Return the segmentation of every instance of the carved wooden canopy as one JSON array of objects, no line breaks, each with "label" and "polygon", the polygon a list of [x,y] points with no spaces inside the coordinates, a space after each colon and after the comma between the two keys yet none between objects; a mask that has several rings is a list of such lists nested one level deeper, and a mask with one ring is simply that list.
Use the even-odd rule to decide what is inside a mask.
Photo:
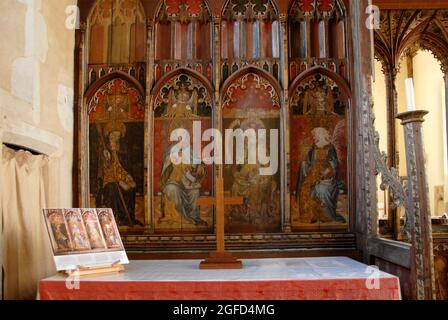
[{"label": "carved wooden canopy", "polygon": [[400,58],[405,54],[413,55],[420,49],[431,51],[440,62],[443,69],[446,73],[448,65],[448,57],[446,53],[448,52],[448,10],[381,10],[381,29],[375,32],[375,56],[382,64],[385,72],[398,72]]}]

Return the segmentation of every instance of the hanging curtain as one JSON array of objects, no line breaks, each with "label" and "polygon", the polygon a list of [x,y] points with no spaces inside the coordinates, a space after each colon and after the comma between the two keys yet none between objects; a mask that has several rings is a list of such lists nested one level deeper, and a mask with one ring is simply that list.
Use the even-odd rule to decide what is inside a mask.
[{"label": "hanging curtain", "polygon": [[16,151],[3,146],[1,169],[2,182],[3,186],[1,195],[2,199],[3,225],[2,248],[4,279],[4,299],[8,300],[25,299],[35,299],[39,280],[55,273],[50,244],[41,209],[45,207],[46,202],[45,191],[45,178],[43,172],[48,162],[48,157],[40,155],[34,155],[25,151]]}]

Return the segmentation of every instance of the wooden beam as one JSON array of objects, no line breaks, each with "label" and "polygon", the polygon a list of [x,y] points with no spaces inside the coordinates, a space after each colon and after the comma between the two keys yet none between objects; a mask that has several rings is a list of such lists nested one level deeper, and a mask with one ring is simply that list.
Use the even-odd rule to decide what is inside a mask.
[{"label": "wooden beam", "polygon": [[429,1],[425,0],[373,0],[373,4],[376,5],[382,9],[440,9],[448,9],[448,1],[444,0],[433,0]]}]

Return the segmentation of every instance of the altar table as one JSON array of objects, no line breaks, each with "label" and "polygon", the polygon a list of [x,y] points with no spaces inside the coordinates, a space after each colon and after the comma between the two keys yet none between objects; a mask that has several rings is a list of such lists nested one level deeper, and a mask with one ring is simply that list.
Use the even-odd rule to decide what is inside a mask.
[{"label": "altar table", "polygon": [[401,300],[399,278],[380,271],[346,257],[323,257],[321,258],[260,259],[243,260],[244,268],[240,270],[198,270],[199,260],[159,260],[131,261],[123,273],[81,277],[78,285],[69,281],[61,274],[42,280],[39,285],[39,295],[42,300],[124,300],[134,299],[143,300],[318,300],[322,299],[333,300]]}]

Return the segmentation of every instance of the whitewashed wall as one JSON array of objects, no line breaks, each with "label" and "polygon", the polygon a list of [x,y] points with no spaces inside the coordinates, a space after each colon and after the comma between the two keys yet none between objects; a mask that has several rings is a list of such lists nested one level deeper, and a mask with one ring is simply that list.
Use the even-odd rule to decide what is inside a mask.
[{"label": "whitewashed wall", "polygon": [[[22,146],[50,156],[48,172],[50,182],[48,188],[48,202],[50,206],[71,206],[72,202],[73,111],[73,95],[74,31],[66,28],[67,6],[75,4],[77,0],[0,0],[0,29],[2,33],[2,45],[0,51],[0,142]],[[7,188],[0,183],[0,188]],[[4,242],[0,238],[0,244]]]}]

